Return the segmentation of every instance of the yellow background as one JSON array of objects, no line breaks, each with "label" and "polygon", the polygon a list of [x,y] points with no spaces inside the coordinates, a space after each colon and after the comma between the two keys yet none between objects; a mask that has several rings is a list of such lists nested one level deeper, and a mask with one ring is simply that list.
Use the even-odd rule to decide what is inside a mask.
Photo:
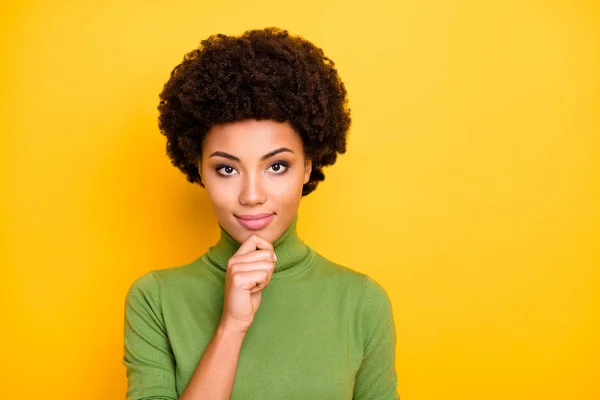
[{"label": "yellow background", "polygon": [[157,125],[158,95],[172,68],[204,38],[213,33],[239,34],[248,29],[276,25],[315,42],[334,60],[348,90],[353,116],[348,152],[326,171],[327,180],[302,202],[298,225],[301,238],[328,258],[371,275],[386,288],[392,301],[398,333],[397,367],[402,400],[600,399],[600,4],[596,1],[471,0],[376,1],[360,2],[338,1],[67,1],[4,1],[0,19],[1,255],[2,354],[0,392],[5,399],[123,399],[127,380],[121,363],[124,295],[134,279],[147,271],[190,262],[217,240],[218,230],[204,191],[169,164]]}]

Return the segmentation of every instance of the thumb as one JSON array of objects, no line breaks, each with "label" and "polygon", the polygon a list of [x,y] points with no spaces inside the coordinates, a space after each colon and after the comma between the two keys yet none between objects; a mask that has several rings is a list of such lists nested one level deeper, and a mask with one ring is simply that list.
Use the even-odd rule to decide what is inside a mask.
[{"label": "thumb", "polygon": [[255,313],[258,309],[261,303],[262,295],[262,291],[258,291],[258,292],[251,294],[251,298],[252,306]]}]

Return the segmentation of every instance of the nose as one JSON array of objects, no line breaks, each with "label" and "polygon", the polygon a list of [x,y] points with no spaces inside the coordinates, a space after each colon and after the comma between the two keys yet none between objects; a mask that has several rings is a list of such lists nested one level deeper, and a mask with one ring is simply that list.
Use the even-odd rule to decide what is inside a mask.
[{"label": "nose", "polygon": [[246,173],[242,180],[242,187],[240,192],[239,201],[242,205],[251,207],[257,205],[264,203],[266,200],[266,194],[262,184],[260,174],[256,173]]}]

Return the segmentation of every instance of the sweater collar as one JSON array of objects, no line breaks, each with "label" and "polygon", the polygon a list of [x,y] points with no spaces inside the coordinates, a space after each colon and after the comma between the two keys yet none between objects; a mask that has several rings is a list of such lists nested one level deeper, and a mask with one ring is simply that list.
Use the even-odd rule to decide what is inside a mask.
[{"label": "sweater collar", "polygon": [[[281,272],[290,269],[296,265],[308,255],[308,247],[299,237],[297,233],[297,224],[298,214],[297,212],[292,222],[277,240],[273,244],[274,250],[277,257],[274,273]],[[225,271],[227,267],[227,262],[235,253],[242,244],[236,240],[219,224],[221,233],[219,241],[208,250],[208,257],[219,267]]]}]

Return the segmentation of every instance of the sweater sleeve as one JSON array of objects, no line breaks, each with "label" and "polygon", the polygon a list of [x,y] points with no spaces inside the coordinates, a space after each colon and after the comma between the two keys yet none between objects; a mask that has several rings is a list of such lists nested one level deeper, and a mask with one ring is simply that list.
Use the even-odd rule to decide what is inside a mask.
[{"label": "sweater sleeve", "polygon": [[391,303],[387,294],[383,288],[368,276],[365,285],[362,310],[361,325],[364,351],[362,362],[356,374],[353,398],[355,400],[395,400],[400,399],[397,390],[397,376],[395,364],[396,333]]},{"label": "sweater sleeve", "polygon": [[125,366],[128,383],[126,400],[174,400],[178,399],[175,380],[175,363],[166,330],[161,305],[161,289],[153,273],[149,272],[134,281],[127,293],[125,304],[124,333],[124,355],[122,361]]}]

